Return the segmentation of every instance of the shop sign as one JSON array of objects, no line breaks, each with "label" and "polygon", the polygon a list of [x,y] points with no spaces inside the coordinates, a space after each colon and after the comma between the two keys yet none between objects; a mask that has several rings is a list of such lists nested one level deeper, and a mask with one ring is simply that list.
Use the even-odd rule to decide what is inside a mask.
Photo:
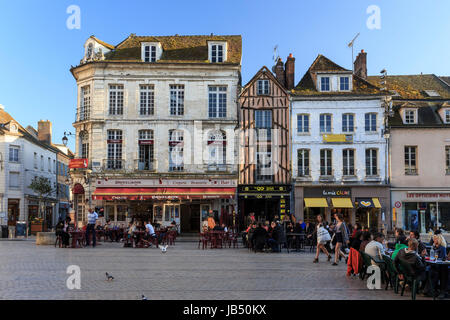
[{"label": "shop sign", "polygon": [[304,197],[351,197],[351,189],[349,188],[340,188],[338,187],[334,188],[331,187],[327,188],[305,188],[304,191]]},{"label": "shop sign", "polygon": [[80,159],[71,159],[69,163],[69,168],[71,169],[84,168],[88,168],[88,159],[82,158],[78,158]]},{"label": "shop sign", "polygon": [[323,142],[328,143],[352,143],[353,141],[353,135],[339,134],[327,134],[323,135]]},{"label": "shop sign", "polygon": [[238,189],[240,193],[289,193],[291,189],[289,185],[244,185],[239,187]]},{"label": "shop sign", "polygon": [[417,192],[408,192],[407,194],[407,198],[450,198],[450,192],[421,192],[423,193]]},{"label": "shop sign", "polygon": [[107,179],[100,180],[100,179],[96,181],[96,187],[237,187],[237,180],[208,179],[200,179],[196,180],[190,179]]}]

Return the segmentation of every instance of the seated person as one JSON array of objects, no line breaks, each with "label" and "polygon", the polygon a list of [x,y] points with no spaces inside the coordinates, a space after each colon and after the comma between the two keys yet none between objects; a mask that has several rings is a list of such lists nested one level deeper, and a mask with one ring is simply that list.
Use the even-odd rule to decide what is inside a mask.
[{"label": "seated person", "polygon": [[160,243],[162,239],[161,234],[162,234],[161,232],[159,238],[155,232],[154,228],[149,220],[145,222],[146,234],[146,239],[148,240],[151,238],[157,239],[158,241],[158,243]]},{"label": "seated person", "polygon": [[395,231],[395,236],[396,242],[395,240],[396,245],[398,243],[402,244],[407,245],[407,241],[406,237],[404,233],[404,230],[400,228],[396,228]]},{"label": "seated person", "polygon": [[267,241],[268,245],[271,247],[273,252],[279,252],[279,246],[280,236],[281,232],[279,224],[274,221],[271,224],[271,230],[270,237]]},{"label": "seated person", "polygon": [[213,228],[212,230],[215,231],[224,231],[224,230],[223,226],[222,226],[218,224],[216,224]]},{"label": "seated person", "polygon": [[359,250],[361,252],[365,252],[365,249],[367,245],[371,240],[371,233],[368,231],[362,231],[361,240],[362,240],[361,243]]},{"label": "seated person", "polygon": [[420,240],[420,233],[417,231],[410,231],[409,238],[412,239],[416,239],[418,242],[418,254],[423,257],[427,255],[427,252],[425,244]]},{"label": "seated person", "polygon": [[247,243],[249,244],[253,244],[253,237],[254,229],[255,231],[257,224],[256,226],[256,222],[253,222],[249,228],[247,234]]},{"label": "seated person", "polygon": [[418,242],[416,239],[413,238],[408,240],[408,247],[400,250],[396,256],[394,260],[394,264],[398,271],[400,263],[406,268],[408,268],[404,271],[415,276],[419,279],[418,280],[423,282],[426,280],[425,265],[421,257],[417,254]]},{"label": "seated person", "polygon": [[381,233],[378,233],[374,234],[374,239],[367,244],[365,248],[364,252],[373,258],[372,263],[372,264],[381,266],[380,265],[376,263],[379,262],[383,261],[384,248],[383,243],[384,239],[384,235]]},{"label": "seated person", "polygon": [[363,232],[360,230],[356,232],[351,239],[350,243],[350,247],[356,250],[357,251],[359,251],[361,246],[362,240],[362,236]]},{"label": "seated person", "polygon": [[256,227],[253,233],[252,242],[253,240],[253,247],[255,250],[256,251],[262,251],[266,242],[267,235],[267,231],[266,230],[263,226],[262,223],[258,223],[258,227]]},{"label": "seated person", "polygon": [[[448,266],[436,265],[432,265],[427,268],[430,273],[430,278],[433,285],[433,288],[438,289],[438,287],[440,292],[439,297],[441,299],[445,299],[446,295],[448,280]],[[435,256],[439,259],[443,261],[447,258],[446,247],[444,246],[442,234],[432,236],[433,244],[432,248],[434,251]],[[425,290],[428,296],[431,290]],[[434,291],[437,292],[437,290]]]}]

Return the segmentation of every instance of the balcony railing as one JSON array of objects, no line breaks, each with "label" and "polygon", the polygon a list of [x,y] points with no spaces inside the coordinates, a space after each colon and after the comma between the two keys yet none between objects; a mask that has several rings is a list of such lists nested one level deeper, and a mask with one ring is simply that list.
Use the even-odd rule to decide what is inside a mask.
[{"label": "balcony railing", "polygon": [[418,175],[418,171],[417,168],[405,168],[405,175]]},{"label": "balcony railing", "polygon": [[214,163],[210,163],[208,164],[204,164],[203,167],[205,171],[210,172],[228,172],[233,171],[233,166],[229,164],[222,164]]},{"label": "balcony railing", "polygon": [[310,175],[310,170],[306,168],[298,168],[298,177],[309,177]]},{"label": "balcony railing", "polygon": [[136,159],[134,162],[134,169],[140,171],[156,171],[157,169],[157,161],[153,159],[152,160],[148,160]]},{"label": "balcony railing", "polygon": [[103,166],[104,170],[124,170],[125,168],[125,160],[121,159],[107,159],[103,160]]},{"label": "balcony railing", "polygon": [[90,120],[90,108],[86,108],[84,109],[78,109],[76,114],[75,121],[76,122],[84,121],[89,120]]}]

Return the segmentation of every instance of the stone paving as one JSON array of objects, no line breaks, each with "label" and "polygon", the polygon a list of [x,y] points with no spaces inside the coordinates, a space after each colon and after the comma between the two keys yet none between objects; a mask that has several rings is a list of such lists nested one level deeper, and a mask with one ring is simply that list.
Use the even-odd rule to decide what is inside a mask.
[{"label": "stone paving", "polygon": [[[244,248],[205,250],[197,249],[197,244],[190,242],[180,242],[168,248],[166,254],[155,248],[140,249],[132,248],[124,248],[119,243],[103,243],[95,248],[69,249],[62,249],[51,246],[36,246],[33,241],[0,241],[0,299],[139,299],[143,293],[149,300],[168,299],[230,299],[234,300],[245,299],[294,299],[298,300],[327,299],[345,300],[350,299],[376,300],[383,299],[410,299],[410,291],[406,292],[404,298],[390,290],[368,290],[364,281],[345,277],[346,266],[342,263],[336,267],[327,262],[323,254],[319,264],[312,264],[313,256],[310,252],[272,253],[253,253]],[[66,285],[67,274],[65,269],[70,265],[78,265],[81,269],[81,289],[69,290]],[[105,271],[114,276],[115,280],[111,282],[106,281]]]}]

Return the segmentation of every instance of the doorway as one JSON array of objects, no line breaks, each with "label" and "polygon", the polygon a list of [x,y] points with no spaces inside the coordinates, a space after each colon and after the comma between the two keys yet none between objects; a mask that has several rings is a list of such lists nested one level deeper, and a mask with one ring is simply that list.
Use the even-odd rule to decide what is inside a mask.
[{"label": "doorway", "polygon": [[200,205],[198,204],[182,204],[181,207],[181,224],[180,226],[181,232],[186,233],[198,233],[200,229],[200,223],[199,225],[200,217]]},{"label": "doorway", "polygon": [[8,226],[15,227],[19,218],[19,215],[20,211],[19,206],[20,200],[18,199],[8,199]]}]

